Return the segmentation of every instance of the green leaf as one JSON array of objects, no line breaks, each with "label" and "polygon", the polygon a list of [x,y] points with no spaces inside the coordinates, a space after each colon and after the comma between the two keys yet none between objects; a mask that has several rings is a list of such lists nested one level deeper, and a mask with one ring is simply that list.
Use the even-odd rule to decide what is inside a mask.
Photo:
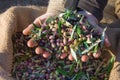
[{"label": "green leaf", "polygon": [[60,36],[61,33],[61,21],[59,21],[58,24],[58,32]]},{"label": "green leaf", "polygon": [[81,54],[84,54],[90,51],[90,50],[101,42],[101,40],[97,40],[96,42],[92,44],[89,48],[84,50]]},{"label": "green leaf", "polygon": [[56,71],[61,74],[65,76],[69,75],[68,74],[65,70],[59,68],[58,67]]},{"label": "green leaf", "polygon": [[101,38],[101,45],[100,43],[101,47],[102,47],[104,43],[105,37],[105,32],[107,28],[108,27],[105,27],[102,33]]},{"label": "green leaf", "polygon": [[84,73],[80,71],[79,73],[75,74],[75,76],[70,80],[81,80],[82,76],[86,75]]},{"label": "green leaf", "polygon": [[40,29],[40,27],[38,27],[34,22],[33,25],[35,29]]},{"label": "green leaf", "polygon": [[72,75],[74,71],[75,68],[75,64],[74,63],[70,66],[70,70],[69,75]]},{"label": "green leaf", "polygon": [[77,25],[75,25],[72,31],[70,39],[71,38],[72,39],[74,35],[74,33],[76,29]]},{"label": "green leaf", "polygon": [[47,24],[51,23],[54,19],[51,17],[49,17],[46,22],[46,24]]},{"label": "green leaf", "polygon": [[91,26],[89,22],[88,23],[88,19],[85,23],[85,25],[89,28]]},{"label": "green leaf", "polygon": [[96,53],[98,49],[98,45],[97,45],[94,47],[94,51],[92,52]]},{"label": "green leaf", "polygon": [[77,26],[77,34],[80,35],[81,34],[81,30],[79,26]]},{"label": "green leaf", "polygon": [[[42,29],[41,28],[38,30],[34,30],[33,29],[32,34],[34,34],[38,36],[32,38],[35,40],[37,40],[41,39],[42,35]],[[35,35],[33,35],[33,36],[34,36]]]},{"label": "green leaf", "polygon": [[70,48],[71,52],[72,55],[76,62],[77,62],[77,56],[75,52],[72,48]]},{"label": "green leaf", "polygon": [[78,46],[78,48],[76,52],[78,54],[81,56],[82,56],[80,48],[80,46]]},{"label": "green leaf", "polygon": [[71,10],[66,10],[65,15],[64,13],[64,18],[67,19],[69,18],[72,12]]},{"label": "green leaf", "polygon": [[85,47],[88,48],[90,47],[88,45],[85,41],[84,43]]},{"label": "green leaf", "polygon": [[112,56],[108,63],[108,66],[106,67],[107,71],[107,73],[111,73],[110,72],[113,66],[115,59],[115,58],[116,57]]},{"label": "green leaf", "polygon": [[79,21],[80,22],[82,22],[85,16],[83,14]]}]

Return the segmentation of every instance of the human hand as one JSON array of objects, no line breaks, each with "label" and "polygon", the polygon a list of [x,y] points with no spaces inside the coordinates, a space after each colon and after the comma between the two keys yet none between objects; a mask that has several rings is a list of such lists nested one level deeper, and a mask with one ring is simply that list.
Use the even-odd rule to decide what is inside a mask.
[{"label": "human hand", "polygon": [[[87,12],[82,12],[80,13],[87,17],[89,22],[94,26],[96,27],[96,31],[99,31],[97,33],[101,34],[103,30],[102,31],[102,27],[101,29],[97,24],[98,23],[96,18],[91,14]],[[52,14],[45,14],[37,18],[34,22],[35,24],[39,26],[40,24],[40,20],[43,24],[47,18],[51,16],[55,16]],[[37,54],[43,53],[43,57],[48,58],[50,55],[50,53],[45,51],[40,47],[37,47],[35,51]],[[68,59],[70,60],[74,60],[74,59],[70,53],[69,55],[65,53],[62,53],[62,54],[58,56],[62,59],[63,59],[67,57],[68,55]],[[23,34],[27,35],[30,34],[31,30],[33,30],[33,25],[29,25],[23,32]],[[37,46],[38,45],[37,42],[32,39],[31,38],[28,42],[28,46],[31,47]],[[89,57],[87,55],[83,55],[81,58],[82,61],[85,62],[87,61]],[[101,53],[99,49],[96,53],[97,54],[92,55],[96,58],[98,58],[99,57]],[[109,46],[110,45],[108,40],[109,39],[105,38],[105,42],[106,46]]]},{"label": "human hand", "polygon": [[[42,54],[44,58],[48,58],[51,54],[51,53],[44,50],[39,46],[38,47],[38,43],[33,39],[30,39],[27,43],[28,47],[32,48],[37,46],[37,48],[35,50],[36,54]],[[35,19],[35,20],[36,21],[32,22],[38,26],[42,25],[41,24],[41,23],[45,25],[45,22],[47,18],[54,16],[55,15],[51,13],[47,13],[45,14],[44,14],[41,16]],[[29,24],[31,25],[27,25],[29,26],[23,30],[23,34],[26,35],[30,35],[32,30],[34,29],[34,28],[33,24]],[[62,53],[61,55],[57,55],[55,56],[61,59],[65,59],[66,58],[68,54],[66,53]],[[73,60],[73,58],[71,54],[68,56],[69,60]]]},{"label": "human hand", "polygon": [[[35,50],[36,54],[42,54],[44,58],[48,58],[51,54],[51,53],[44,50],[39,46],[38,46],[38,44],[34,39],[30,39],[27,43],[28,47],[32,48],[37,46],[39,47],[36,48]],[[38,26],[42,25],[41,24],[42,21],[42,24],[46,25],[45,24],[45,20],[50,17],[54,16],[55,15],[51,13],[47,13],[45,14],[44,14],[41,16],[35,19],[35,20],[36,21],[32,22]],[[29,24],[31,25],[27,25],[29,26],[23,30],[23,34],[26,35],[30,35],[32,30],[34,29],[34,28],[33,24]],[[56,55],[56,57],[58,57],[62,59],[64,59],[68,56],[66,55],[68,54],[64,53],[60,55]],[[68,57],[70,60],[74,60],[73,59],[70,54]]]},{"label": "human hand", "polygon": [[[51,53],[44,50],[38,44],[34,39],[31,38],[27,43],[28,47],[33,48],[33,47],[36,47],[35,52],[36,52],[36,54],[42,54],[44,58],[48,58],[51,54]],[[39,16],[38,18],[35,19],[35,21],[33,23],[36,24],[37,26],[45,26],[45,22],[47,18],[51,17],[55,15],[53,13],[45,13],[45,14],[43,14],[42,16]],[[23,33],[24,35],[30,35],[31,34],[31,32],[34,28],[33,24],[28,25],[28,27],[23,30]],[[37,47],[36,46],[37,46]]]},{"label": "human hand", "polygon": [[[103,30],[98,24],[98,22],[95,16],[94,16],[90,13],[86,11],[79,11],[81,12],[77,12],[85,16],[90,24],[97,30],[95,30],[96,32],[95,33],[99,35],[102,35],[103,31]],[[110,47],[111,44],[110,43],[106,34],[105,33],[105,38],[103,42],[104,42],[105,47]],[[99,58],[101,55],[101,51],[99,50],[95,53],[93,53],[93,57],[95,58]],[[85,62],[89,59],[88,55],[83,55],[81,58],[82,61]]]}]

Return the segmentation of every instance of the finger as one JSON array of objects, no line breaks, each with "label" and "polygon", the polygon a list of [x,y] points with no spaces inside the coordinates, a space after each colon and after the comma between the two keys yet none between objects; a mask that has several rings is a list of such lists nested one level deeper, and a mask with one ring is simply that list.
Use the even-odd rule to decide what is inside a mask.
[{"label": "finger", "polygon": [[106,47],[110,47],[111,45],[110,41],[109,41],[107,36],[105,36],[105,45]]},{"label": "finger", "polygon": [[34,39],[30,39],[27,43],[28,47],[32,47],[30,48],[37,46],[38,44]]},{"label": "finger", "polygon": [[95,58],[99,58],[101,55],[101,51],[99,50],[95,53],[93,53],[93,57]]},{"label": "finger", "polygon": [[31,23],[28,27],[23,30],[23,34],[25,35],[29,35],[34,28],[32,24]]},{"label": "finger", "polygon": [[95,16],[93,16],[90,12],[86,11],[80,11],[79,13],[85,16],[86,17],[87,17],[88,22],[93,25],[97,23],[98,23],[98,21]]},{"label": "finger", "polygon": [[51,54],[49,52],[45,51],[43,54],[43,57],[46,58],[50,57]]},{"label": "finger", "polygon": [[103,31],[103,29],[99,26],[97,24],[94,26],[95,32],[96,34],[101,35]]},{"label": "finger", "polygon": [[38,19],[37,17],[33,23],[37,25],[39,27],[42,25],[42,21],[41,17],[38,17]]},{"label": "finger", "polygon": [[35,50],[36,54],[42,54],[44,51],[41,47],[37,47]]},{"label": "finger", "polygon": [[49,17],[47,15],[43,15],[39,17],[33,22],[38,26],[46,25],[45,24],[45,20]]},{"label": "finger", "polygon": [[[106,47],[110,47],[111,45],[106,34],[105,33],[104,44]],[[97,34],[102,36],[104,30],[102,28],[98,27],[97,28]]]},{"label": "finger", "polygon": [[61,59],[65,59],[67,57],[67,53],[62,53],[60,57]]},{"label": "finger", "polygon": [[[25,35],[29,35],[34,28],[33,24],[30,24],[27,28],[23,30],[23,34]],[[38,27],[42,24],[40,18],[38,18],[34,20],[36,21],[32,22],[38,26]]]},{"label": "finger", "polygon": [[87,55],[82,55],[81,60],[83,62],[87,62],[89,58],[89,56]]},{"label": "finger", "polygon": [[69,54],[68,59],[71,61],[75,60],[74,59],[72,55],[73,54]]}]

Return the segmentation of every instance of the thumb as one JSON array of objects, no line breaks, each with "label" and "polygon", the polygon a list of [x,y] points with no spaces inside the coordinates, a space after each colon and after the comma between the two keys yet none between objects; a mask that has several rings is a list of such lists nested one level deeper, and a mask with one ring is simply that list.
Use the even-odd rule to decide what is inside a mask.
[{"label": "thumb", "polygon": [[110,47],[111,45],[110,41],[109,41],[107,36],[105,36],[105,45],[106,47]]},{"label": "thumb", "polygon": [[52,13],[47,13],[43,15],[35,19],[36,20],[32,23],[34,23],[38,26],[43,25],[41,24],[46,25],[45,23],[46,19],[48,19],[50,17],[54,16],[54,14]]}]

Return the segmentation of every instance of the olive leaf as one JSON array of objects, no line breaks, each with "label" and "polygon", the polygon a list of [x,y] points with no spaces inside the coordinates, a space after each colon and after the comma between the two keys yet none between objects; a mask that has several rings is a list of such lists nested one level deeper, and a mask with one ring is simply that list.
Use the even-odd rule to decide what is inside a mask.
[{"label": "olive leaf", "polygon": [[75,64],[74,61],[70,67],[70,70],[69,75],[72,75],[74,73],[75,65]]},{"label": "olive leaf", "polygon": [[101,42],[101,40],[97,40],[96,42],[92,44],[89,48],[86,49],[80,54],[84,54],[90,51],[90,50]]},{"label": "olive leaf", "polygon": [[110,60],[108,62],[108,66],[106,67],[107,71],[107,73],[111,73],[110,72],[113,66],[115,59],[115,57],[113,55]]},{"label": "olive leaf", "polygon": [[83,42],[86,48],[89,48],[88,44],[85,42]]},{"label": "olive leaf", "polygon": [[79,22],[83,22],[83,20],[85,16],[83,14],[82,16],[79,21]]},{"label": "olive leaf", "polygon": [[80,71],[76,74],[75,75],[71,80],[87,80],[85,79],[81,79],[84,75],[85,77],[85,73],[81,71]]},{"label": "olive leaf", "polygon": [[61,21],[59,21],[58,24],[58,30],[59,36],[61,33],[61,24],[62,26]]},{"label": "olive leaf", "polygon": [[80,26],[77,26],[77,34],[80,35],[81,33],[81,31]]},{"label": "olive leaf", "polygon": [[33,25],[35,29],[39,29],[41,27],[38,27],[34,22]]},{"label": "olive leaf", "polygon": [[57,67],[57,72],[65,76],[69,75],[68,74],[65,70],[58,68]]},{"label": "olive leaf", "polygon": [[46,24],[47,24],[51,23],[54,19],[51,17],[50,17],[46,20]]},{"label": "olive leaf", "polygon": [[74,35],[74,33],[77,27],[77,25],[75,25],[72,31],[70,39],[71,38],[72,39]]},{"label": "olive leaf", "polygon": [[70,48],[71,52],[71,54],[77,63],[77,56],[75,52],[72,48]]},{"label": "olive leaf", "polygon": [[93,52],[96,53],[98,49],[98,43],[94,48]]},{"label": "olive leaf", "polygon": [[82,56],[80,48],[78,48],[76,52],[78,54],[81,56]]},{"label": "olive leaf", "polygon": [[104,43],[105,37],[105,32],[107,29],[107,27],[105,27],[102,33],[101,38],[101,45],[100,43],[101,47],[102,47]]},{"label": "olive leaf", "polygon": [[66,10],[65,15],[63,17],[66,19],[68,19],[70,16],[72,12],[71,10]]}]

